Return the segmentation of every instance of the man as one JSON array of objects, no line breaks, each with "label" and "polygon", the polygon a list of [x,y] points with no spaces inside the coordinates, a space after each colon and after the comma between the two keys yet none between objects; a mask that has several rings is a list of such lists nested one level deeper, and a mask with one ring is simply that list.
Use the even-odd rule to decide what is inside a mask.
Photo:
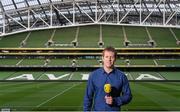
[{"label": "man", "polygon": [[[119,111],[121,108],[121,106],[130,102],[132,98],[131,92],[127,78],[123,72],[114,67],[114,65],[116,58],[116,54],[117,54],[114,48],[112,47],[108,47],[104,49],[102,54],[103,68],[100,68],[92,72],[89,77],[87,84],[87,86],[84,98],[84,111],[92,111],[90,110],[97,111]],[[106,94],[104,90],[104,85],[106,84],[110,84],[111,86],[111,91],[109,95]]]}]

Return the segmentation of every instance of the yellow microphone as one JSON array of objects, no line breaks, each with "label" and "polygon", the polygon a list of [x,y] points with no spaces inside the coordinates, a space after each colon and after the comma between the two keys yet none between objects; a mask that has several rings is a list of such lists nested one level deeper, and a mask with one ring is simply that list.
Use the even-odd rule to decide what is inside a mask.
[{"label": "yellow microphone", "polygon": [[107,95],[108,97],[111,91],[111,84],[105,84],[104,86],[104,90]]}]

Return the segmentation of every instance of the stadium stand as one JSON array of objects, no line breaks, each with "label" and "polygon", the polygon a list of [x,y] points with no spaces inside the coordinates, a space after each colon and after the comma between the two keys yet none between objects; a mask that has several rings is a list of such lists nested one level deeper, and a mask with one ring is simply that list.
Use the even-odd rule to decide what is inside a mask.
[{"label": "stadium stand", "polygon": [[94,25],[92,26],[83,26],[79,27],[79,31],[78,35],[79,34],[77,39],[78,43],[78,47],[83,47],[81,48],[86,47],[92,47],[96,48],[100,46],[98,46],[99,38],[99,34],[100,30],[99,29],[99,25]]},{"label": "stadium stand", "polygon": [[[129,39],[130,43],[128,46],[131,47],[152,47],[152,46],[148,44],[149,39],[145,29],[144,27],[125,27],[126,37],[128,41]],[[137,35],[134,35],[135,34]]]},{"label": "stadium stand", "polygon": [[[124,45],[123,35],[122,28],[121,26],[113,26],[103,25],[102,28],[102,39],[104,43],[104,46],[108,46],[113,45],[113,46],[118,48],[122,47],[126,47]],[[112,40],[113,38],[113,42]]]},{"label": "stadium stand", "polygon": [[168,28],[160,28],[162,29],[156,28],[148,28],[149,31],[153,39],[156,43],[157,47],[176,47],[180,46],[176,44],[176,40],[171,33]]},{"label": "stadium stand", "polygon": [[65,28],[57,29],[55,30],[55,34],[52,35],[54,35],[51,39],[53,43],[53,44],[49,46],[51,47],[56,47],[54,48],[61,47],[67,47],[65,48],[69,47],[73,47],[73,44],[72,43],[75,39],[76,29],[78,29],[75,27],[70,28]]},{"label": "stadium stand", "polygon": [[[27,48],[38,48],[53,47],[57,48],[61,47],[64,48],[68,47],[73,48],[73,47],[88,48],[96,48],[103,47],[98,44],[101,40],[103,44],[103,46],[107,46],[112,45],[117,48],[134,47],[134,48],[143,47],[155,47],[159,48],[170,47],[177,47],[179,46],[178,41],[179,43],[178,35],[178,31],[177,29],[173,29],[169,30],[168,28],[147,27],[129,26],[125,26],[103,25],[92,25],[87,25],[89,26],[74,27],[57,29],[49,30],[37,31],[33,31],[29,34],[27,33],[23,33],[17,34],[11,38],[13,36],[4,36],[0,41],[0,46],[1,48],[8,47],[19,47],[21,46]],[[129,40],[129,44],[126,46],[124,43]],[[102,27],[102,35],[100,35],[100,30]],[[74,45],[73,42],[77,42],[77,45]],[[163,41],[161,40],[165,38],[167,38]],[[150,43],[148,42],[153,42],[155,43]],[[13,41],[8,41],[8,40],[12,40]],[[136,35],[133,34],[136,33]],[[102,40],[100,38],[101,36]],[[77,31],[78,28],[78,33]]]}]

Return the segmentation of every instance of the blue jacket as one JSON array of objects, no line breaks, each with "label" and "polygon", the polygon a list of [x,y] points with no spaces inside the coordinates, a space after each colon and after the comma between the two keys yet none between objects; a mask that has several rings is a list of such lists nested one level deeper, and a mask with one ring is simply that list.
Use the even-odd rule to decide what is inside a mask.
[{"label": "blue jacket", "polygon": [[[99,68],[91,73],[88,80],[87,85],[87,86],[84,98],[84,108],[83,106],[84,111],[92,111],[90,110],[99,111],[119,111],[121,106],[121,105],[126,104],[130,102],[132,98],[131,92],[127,78],[124,73],[114,67],[113,71],[108,74],[105,72],[103,68]],[[110,83],[112,88],[110,95],[111,96],[113,97],[113,104],[111,105],[106,104],[105,99],[106,94],[104,91],[104,86],[106,83]]]}]

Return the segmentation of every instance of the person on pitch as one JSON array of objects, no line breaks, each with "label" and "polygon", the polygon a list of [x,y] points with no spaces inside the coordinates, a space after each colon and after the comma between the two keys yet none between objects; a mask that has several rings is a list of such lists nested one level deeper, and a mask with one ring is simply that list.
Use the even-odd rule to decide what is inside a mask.
[{"label": "person on pitch", "polygon": [[116,60],[116,56],[117,54],[114,48],[112,47],[107,47],[103,50],[102,55],[103,67],[101,68],[99,68],[91,73],[88,80],[84,98],[83,110],[86,111],[119,111],[121,110],[121,106],[130,102],[132,98],[132,96],[128,80],[126,76],[123,72],[113,66]]}]

